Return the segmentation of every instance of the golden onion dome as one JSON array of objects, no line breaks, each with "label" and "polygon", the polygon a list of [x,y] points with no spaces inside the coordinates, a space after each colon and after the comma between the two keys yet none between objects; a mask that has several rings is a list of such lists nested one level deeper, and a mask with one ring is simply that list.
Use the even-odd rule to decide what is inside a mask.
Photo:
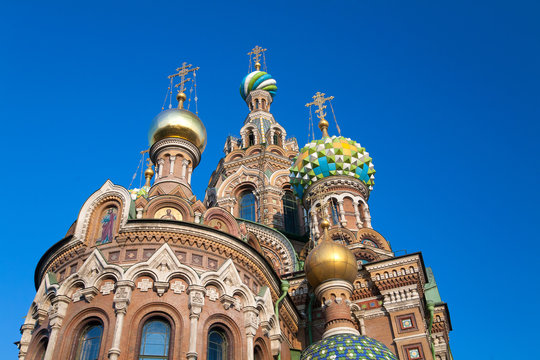
[{"label": "golden onion dome", "polygon": [[325,239],[310,252],[306,260],[304,269],[309,283],[314,288],[326,281],[339,279],[347,281],[351,283],[356,279],[357,273],[357,263],[354,254],[344,245],[336,243],[328,238],[326,229],[329,224],[325,219],[321,224],[325,230]]},{"label": "golden onion dome", "polygon": [[197,147],[201,153],[204,151],[207,140],[207,136],[205,127],[201,120],[193,113],[185,109],[174,108],[165,110],[158,114],[153,120],[149,132],[149,145],[151,146],[158,141],[167,138],[180,138],[188,141]]}]

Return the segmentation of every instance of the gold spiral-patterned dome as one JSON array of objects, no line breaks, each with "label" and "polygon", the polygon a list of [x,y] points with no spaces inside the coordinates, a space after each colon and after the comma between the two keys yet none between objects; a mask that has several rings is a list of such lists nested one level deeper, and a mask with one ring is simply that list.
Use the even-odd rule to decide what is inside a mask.
[{"label": "gold spiral-patterned dome", "polygon": [[311,251],[306,259],[304,269],[309,283],[314,288],[326,281],[338,279],[345,280],[351,283],[356,279],[358,269],[356,259],[353,253],[345,246],[328,239],[327,234],[324,240]]},{"label": "gold spiral-patterned dome", "polygon": [[207,136],[205,127],[201,120],[194,114],[187,110],[174,108],[163,111],[156,116],[152,122],[149,132],[149,145],[151,146],[158,141],[167,138],[180,138],[188,141],[197,147],[201,153],[203,152],[207,141]]}]

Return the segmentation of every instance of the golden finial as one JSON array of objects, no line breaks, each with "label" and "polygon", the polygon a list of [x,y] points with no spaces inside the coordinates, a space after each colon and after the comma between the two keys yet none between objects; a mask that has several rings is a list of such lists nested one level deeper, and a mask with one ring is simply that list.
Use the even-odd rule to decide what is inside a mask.
[{"label": "golden finial", "polygon": [[263,48],[257,45],[252,50],[252,51],[247,53],[250,57],[250,63],[251,61],[252,57],[255,62],[255,67],[257,71],[259,71],[261,67],[261,65],[259,61],[260,59],[261,54],[268,50]]},{"label": "golden finial", "polygon": [[185,83],[192,79],[186,77],[190,72],[194,72],[200,69],[198,68],[200,67],[190,68],[194,65],[183,62],[181,67],[176,69],[177,73],[168,76],[169,79],[173,79],[175,77],[180,76],[180,82],[174,86],[179,89],[176,98],[178,102],[178,108],[181,109],[183,108],[183,104],[187,97],[184,92],[185,90]]},{"label": "golden finial", "polygon": [[152,177],[154,176],[154,172],[152,168],[152,164],[150,158],[147,158],[147,168],[144,173],[146,179],[145,186],[149,187],[151,186],[150,182]]},{"label": "golden finial", "polygon": [[334,97],[332,96],[325,98],[325,93],[317,92],[313,97],[314,101],[305,105],[306,107],[310,107],[314,105],[319,107],[315,112],[320,120],[318,125],[323,134],[323,137],[328,137],[328,131],[327,131],[329,124],[325,117],[327,114],[323,111],[326,107],[325,102],[333,99]]}]

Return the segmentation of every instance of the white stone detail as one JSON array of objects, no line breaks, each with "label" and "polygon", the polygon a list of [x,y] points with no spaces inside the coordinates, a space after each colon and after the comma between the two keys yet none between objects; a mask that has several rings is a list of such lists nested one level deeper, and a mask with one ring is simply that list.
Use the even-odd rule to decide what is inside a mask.
[{"label": "white stone detail", "polygon": [[147,279],[142,279],[141,281],[137,283],[137,288],[142,292],[146,292],[150,289],[152,288],[152,281]]}]

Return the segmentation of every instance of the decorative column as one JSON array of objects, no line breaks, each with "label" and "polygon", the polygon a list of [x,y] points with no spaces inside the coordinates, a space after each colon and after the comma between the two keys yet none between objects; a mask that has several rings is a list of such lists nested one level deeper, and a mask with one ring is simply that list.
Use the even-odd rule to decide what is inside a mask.
[{"label": "decorative column", "polygon": [[171,156],[169,157],[170,161],[170,165],[169,174],[173,174],[174,170],[174,167],[176,156]]},{"label": "decorative column", "polygon": [[320,233],[318,228],[319,226],[316,212],[315,211],[311,211],[312,222],[312,230],[313,234],[311,235],[315,238],[318,238]]},{"label": "decorative column", "polygon": [[189,302],[188,306],[190,311],[190,325],[189,346],[188,351],[186,355],[187,360],[197,360],[198,358],[197,348],[198,330],[198,322],[202,308],[204,305],[204,298],[206,293],[206,289],[202,286],[198,285],[190,285],[187,290],[187,294],[189,295]]},{"label": "decorative column", "polygon": [[190,166],[188,169],[188,178],[187,180],[188,184],[191,184],[191,180],[192,170],[193,170]]},{"label": "decorative column", "polygon": [[158,160],[158,178],[162,178],[163,176],[163,172],[164,158],[163,160],[162,158]]},{"label": "decorative column", "polygon": [[371,221],[371,217],[369,211],[369,209],[366,203],[363,203],[363,206],[362,206],[364,218],[365,226],[369,228],[372,228]]},{"label": "decorative column", "polygon": [[244,309],[244,319],[246,335],[247,345],[247,360],[254,360],[254,337],[259,326],[258,317],[258,311],[255,307],[251,306],[245,306]]},{"label": "decorative column", "polygon": [[54,360],[53,355],[56,345],[58,338],[58,333],[60,329],[67,310],[67,308],[72,299],[64,295],[58,295],[52,299],[52,304],[51,308],[49,312],[49,325],[51,328],[47,347],[45,355],[43,359],[46,360]]},{"label": "decorative column", "polygon": [[21,340],[19,344],[19,360],[24,360],[26,356],[28,348],[29,345],[32,337],[32,332],[34,329],[34,325],[30,323],[25,323],[21,326],[20,330],[22,337],[21,335]]},{"label": "decorative column", "polygon": [[360,218],[360,213],[358,205],[359,204],[355,202],[354,205],[354,209],[356,221],[356,225],[358,229],[361,229],[363,227],[363,223],[361,217]]},{"label": "decorative column", "polygon": [[343,205],[343,200],[339,200],[338,202],[340,215],[340,221],[342,226],[346,226],[347,224],[346,218],[345,217],[345,213]]},{"label": "decorative column", "polygon": [[127,308],[130,302],[131,295],[135,284],[131,281],[127,280],[117,281],[115,295],[113,300],[116,317],[116,321],[112,344],[112,346],[108,353],[108,358],[111,360],[117,360],[121,352],[120,347],[120,342],[122,337],[123,323],[124,317],[127,311]]},{"label": "decorative column", "polygon": [[186,179],[186,175],[187,167],[189,163],[190,162],[184,159],[182,162],[182,166],[181,179],[185,180]]}]

